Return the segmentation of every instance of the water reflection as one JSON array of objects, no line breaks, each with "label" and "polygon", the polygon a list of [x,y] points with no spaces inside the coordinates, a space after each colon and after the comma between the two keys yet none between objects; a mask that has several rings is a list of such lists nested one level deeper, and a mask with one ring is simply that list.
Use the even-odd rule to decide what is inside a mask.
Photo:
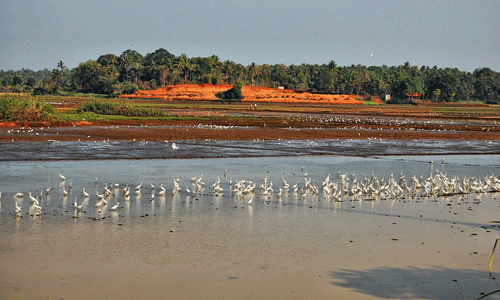
[{"label": "water reflection", "polygon": [[[412,177],[436,178],[445,173],[449,182],[455,177],[481,180],[500,173],[499,156],[486,156],[388,157],[369,158],[328,156],[324,157],[292,157],[176,160],[12,162],[0,164],[0,189],[2,193],[0,213],[0,249],[7,249],[0,256],[3,263],[15,260],[42,269],[42,264],[33,258],[43,253],[45,267],[59,278],[50,278],[57,284],[71,272],[59,262],[60,257],[74,256],[79,270],[88,270],[82,262],[90,264],[97,259],[100,265],[92,265],[92,269],[103,271],[125,264],[132,266],[129,271],[122,270],[118,277],[133,280],[141,269],[148,281],[167,275],[176,286],[183,283],[176,281],[182,271],[186,279],[195,274],[219,274],[223,278],[262,278],[278,286],[294,288],[301,285],[287,277],[290,282],[279,282],[274,279],[291,274],[302,281],[313,280],[309,288],[304,287],[302,296],[321,285],[319,274],[329,273],[328,286],[377,297],[438,298],[433,294],[422,294],[421,289],[427,288],[424,277],[433,276],[444,282],[445,272],[459,277],[462,268],[469,279],[468,285],[474,287],[473,297],[480,290],[488,291],[481,276],[487,276],[487,263],[493,240],[497,237],[500,227],[485,222],[497,219],[500,194],[492,192],[444,195],[444,190],[429,195],[423,188],[410,191]],[[392,177],[401,187],[405,181],[409,191],[396,195],[371,195],[351,190],[355,183],[365,184],[375,177],[387,184]],[[41,197],[42,215],[35,216],[31,214],[32,205],[29,199],[13,198],[17,192],[38,194],[49,186],[66,186],[67,196],[60,187]],[[373,281],[379,272],[385,280],[396,282],[406,276],[407,282],[420,287],[399,288],[389,284],[387,289],[379,291]],[[323,183],[341,188],[344,184],[338,175],[346,174],[350,181],[339,194],[323,189]],[[107,204],[98,208],[96,204],[110,182],[119,183],[106,198]],[[124,196],[125,186],[135,187],[141,182],[145,183],[137,194],[133,187],[130,197]],[[204,188],[198,189],[190,178],[203,175]],[[14,218],[15,202],[24,209],[20,218]],[[206,291],[202,281],[192,280],[189,284]],[[238,194],[237,182],[245,179],[244,193]],[[217,193],[210,187],[218,181],[223,192]],[[446,164],[429,164],[429,159],[440,162],[445,157]],[[60,182],[58,173],[63,173],[69,179]],[[292,183],[288,189],[283,190],[283,180]],[[166,189],[165,195],[159,196],[161,183]],[[182,189],[174,192],[177,178]],[[81,196],[84,187],[90,197]],[[426,271],[431,264],[435,266],[434,271]],[[157,185],[154,193],[149,183]],[[110,209],[119,202],[118,210]],[[18,260],[14,254],[24,253]],[[273,192],[266,192],[272,186]]]}]

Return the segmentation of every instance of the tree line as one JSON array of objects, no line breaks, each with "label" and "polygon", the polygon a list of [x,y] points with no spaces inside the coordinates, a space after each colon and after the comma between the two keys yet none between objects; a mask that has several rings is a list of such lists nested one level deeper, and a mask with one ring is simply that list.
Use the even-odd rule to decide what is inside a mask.
[{"label": "tree line", "polygon": [[199,84],[226,84],[233,85],[238,82],[244,85],[271,87],[279,87],[315,93],[354,94],[366,99],[373,96],[384,98],[390,94],[392,102],[404,102],[413,97],[439,102],[476,101],[493,104],[500,103],[500,74],[488,68],[478,68],[472,72],[462,71],[455,68],[443,68],[412,65],[408,62],[400,66],[364,66],[360,65],[338,66],[333,60],[325,64],[275,65],[253,63],[246,66],[229,60],[223,61],[216,55],[205,57],[189,57],[184,54],[177,56],[161,48],[144,56],[134,50],[126,50],[120,55],[108,54],[102,55],[96,59],[80,63],[78,67],[69,70],[61,60],[55,69],[35,71],[24,69],[17,71],[0,71],[0,92],[30,92],[37,94],[95,93],[115,97],[121,94],[132,93],[140,89],[155,89],[169,85],[190,83]]}]

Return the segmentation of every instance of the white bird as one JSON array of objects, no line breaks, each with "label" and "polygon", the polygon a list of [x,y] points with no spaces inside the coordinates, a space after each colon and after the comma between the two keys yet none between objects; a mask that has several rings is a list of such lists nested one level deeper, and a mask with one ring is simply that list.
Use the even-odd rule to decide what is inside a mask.
[{"label": "white bird", "polygon": [[22,210],[22,208],[18,206],[18,204],[19,203],[15,202],[16,209],[15,212],[16,214],[20,214]]},{"label": "white bird", "polygon": [[73,206],[74,205],[76,210],[81,211],[84,205],[84,202],[82,202],[79,206],[77,203],[76,196],[75,199]]},{"label": "white bird", "polygon": [[39,203],[38,199],[37,199],[31,195],[31,192],[29,192],[29,196],[31,200],[31,202],[36,204],[39,205]]},{"label": "white bird", "polygon": [[175,144],[177,143],[172,143],[172,150],[177,150],[179,147]]},{"label": "white bird", "polygon": [[14,195],[15,198],[19,198],[23,197],[24,194],[19,192]]},{"label": "white bird", "polygon": [[117,204],[112,207],[111,206],[111,210],[113,210],[113,211],[117,209],[118,209],[119,203],[120,203],[118,200]]},{"label": "white bird", "polygon": [[142,182],[134,188],[137,190],[140,190],[142,186],[143,182]]},{"label": "white bird", "polygon": [[66,180],[66,177],[61,174],[59,174],[59,178],[60,176],[61,180],[65,181],[63,180]]},{"label": "white bird", "polygon": [[49,193],[51,189],[51,188],[50,186],[47,190],[46,188],[46,194],[50,194]]},{"label": "white bird", "polygon": [[90,196],[85,190],[85,188],[83,188],[82,195],[85,197],[89,197]]},{"label": "white bird", "polygon": [[369,57],[373,57],[374,55],[375,54],[370,54]]},{"label": "white bird", "polygon": [[33,205],[34,205],[36,212],[39,212],[40,213],[42,209],[42,207],[34,203]]},{"label": "white bird", "polygon": [[248,205],[252,205],[253,199],[252,197],[248,202]]}]

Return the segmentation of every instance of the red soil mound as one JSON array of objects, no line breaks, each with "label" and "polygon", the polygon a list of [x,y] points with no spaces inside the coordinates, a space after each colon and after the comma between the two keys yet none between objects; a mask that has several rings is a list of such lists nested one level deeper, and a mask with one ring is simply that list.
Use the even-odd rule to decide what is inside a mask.
[{"label": "red soil mound", "polygon": [[[339,95],[313,94],[306,92],[299,92],[292,90],[262,87],[244,86],[242,91],[245,98],[241,101],[254,102],[274,102],[297,103],[320,103],[343,104],[362,104],[363,102],[355,99],[356,95]],[[231,89],[232,85],[216,85],[206,84],[202,85],[190,84],[177,85],[169,86],[155,90],[142,90],[130,95],[121,95],[122,98],[152,98],[168,100],[216,100],[215,94]]]}]

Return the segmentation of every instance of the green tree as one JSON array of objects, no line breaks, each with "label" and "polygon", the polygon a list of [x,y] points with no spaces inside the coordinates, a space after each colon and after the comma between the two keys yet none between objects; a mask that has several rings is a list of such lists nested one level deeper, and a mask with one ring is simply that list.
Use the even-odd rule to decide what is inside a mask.
[{"label": "green tree", "polygon": [[6,87],[11,85],[12,83],[12,77],[7,75],[8,76],[4,76],[1,82],[2,86]]},{"label": "green tree", "polygon": [[30,87],[33,88],[34,88],[37,83],[37,81],[36,77],[32,76],[28,76],[26,79],[26,80],[25,84]]},{"label": "green tree", "polygon": [[95,61],[91,60],[84,63],[80,63],[76,69],[73,77],[75,81],[79,88],[83,90],[92,92],[98,81],[100,76],[104,75],[102,72],[102,66]]},{"label": "green tree", "polygon": [[215,95],[218,99],[223,100],[234,100],[241,101],[244,97],[242,92],[242,88],[243,84],[240,80],[240,82],[235,83],[231,89],[218,93]]},{"label": "green tree", "polygon": [[12,79],[12,85],[22,85],[24,81],[24,78],[20,75],[15,75]]},{"label": "green tree", "polygon": [[58,65],[57,65],[61,72],[63,72],[66,68],[63,61],[60,60],[58,63]]}]

